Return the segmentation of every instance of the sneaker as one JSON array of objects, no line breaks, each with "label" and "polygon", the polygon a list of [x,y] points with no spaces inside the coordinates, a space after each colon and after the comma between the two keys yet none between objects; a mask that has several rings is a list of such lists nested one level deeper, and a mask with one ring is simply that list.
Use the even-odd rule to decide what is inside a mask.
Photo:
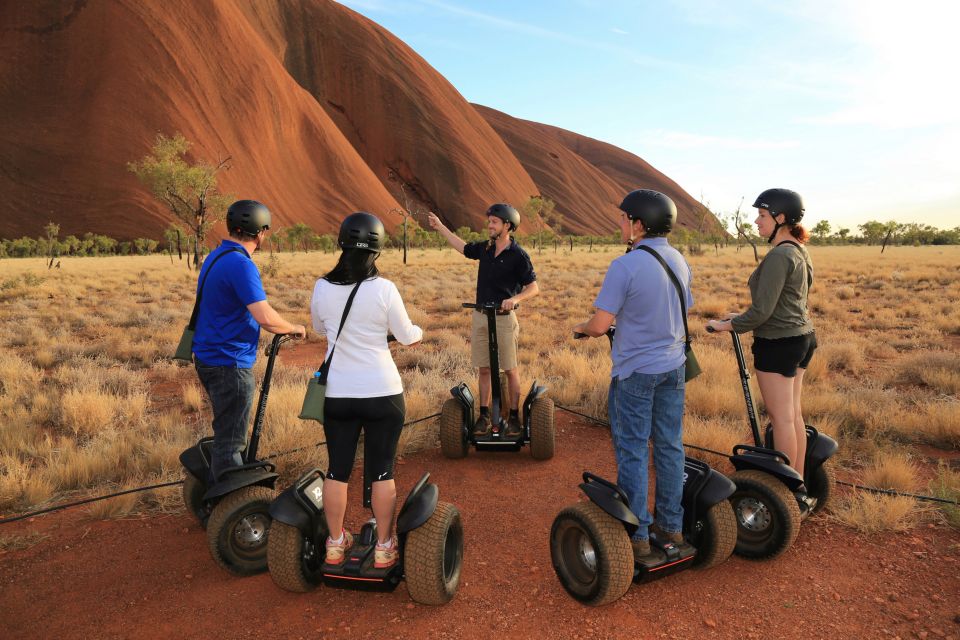
[{"label": "sneaker", "polygon": [[473,434],[474,437],[490,437],[492,430],[492,422],[489,416],[481,414],[474,425]]},{"label": "sneaker", "polygon": [[652,527],[652,532],[658,539],[672,543],[676,545],[684,544],[684,539],[681,532],[668,532],[664,530],[655,523]]},{"label": "sneaker", "polygon": [[506,427],[503,434],[505,439],[519,439],[523,433],[523,428],[518,416],[509,416]]},{"label": "sneaker", "polygon": [[383,548],[378,542],[375,548],[375,557],[374,568],[378,569],[382,569],[390,567],[396,564],[399,558],[399,547],[397,537],[393,536],[389,541],[389,546]]},{"label": "sneaker", "polygon": [[643,557],[651,555],[651,549],[649,540],[631,539],[631,544],[635,559],[639,559]]},{"label": "sneaker", "polygon": [[326,550],[325,563],[332,565],[338,565],[342,563],[347,551],[353,545],[353,538],[352,534],[344,530],[342,543],[335,543],[329,536],[326,541]]}]

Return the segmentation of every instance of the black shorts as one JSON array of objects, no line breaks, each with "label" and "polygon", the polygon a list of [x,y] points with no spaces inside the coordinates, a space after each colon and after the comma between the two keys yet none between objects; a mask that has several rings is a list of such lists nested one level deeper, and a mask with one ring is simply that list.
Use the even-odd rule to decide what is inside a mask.
[{"label": "black shorts", "polygon": [[325,434],[329,461],[327,478],[347,483],[351,474],[361,430],[364,434],[364,466],[373,481],[392,480],[398,441],[402,430],[405,416],[405,405],[402,393],[397,395],[366,398],[326,398],[324,409],[325,422],[323,426]]},{"label": "black shorts", "polygon": [[754,356],[754,367],[757,371],[777,373],[787,377],[795,377],[798,368],[806,369],[817,347],[815,332],[804,335],[773,339],[755,337],[752,346],[752,352]]}]

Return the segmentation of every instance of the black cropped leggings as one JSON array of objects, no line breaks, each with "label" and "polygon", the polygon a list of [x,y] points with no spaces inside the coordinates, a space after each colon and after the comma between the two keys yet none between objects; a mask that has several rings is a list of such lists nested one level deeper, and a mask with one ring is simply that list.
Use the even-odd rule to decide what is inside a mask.
[{"label": "black cropped leggings", "polygon": [[405,416],[405,402],[402,394],[368,398],[326,398],[324,410],[325,421],[323,425],[326,438],[329,462],[327,477],[342,482],[348,482],[354,462],[361,429],[364,434],[364,464],[373,482],[392,479],[398,441],[401,433]]}]

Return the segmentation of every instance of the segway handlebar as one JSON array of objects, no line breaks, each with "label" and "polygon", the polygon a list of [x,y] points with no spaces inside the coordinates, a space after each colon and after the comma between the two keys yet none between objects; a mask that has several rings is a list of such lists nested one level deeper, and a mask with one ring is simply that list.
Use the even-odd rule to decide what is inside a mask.
[{"label": "segway handlebar", "polygon": [[[501,309],[500,304],[494,303],[484,303],[480,304],[470,303],[462,303],[462,308],[469,308],[481,311],[490,311],[488,310],[500,311]],[[519,304],[515,304],[513,308],[514,310],[519,308],[521,306]]]}]

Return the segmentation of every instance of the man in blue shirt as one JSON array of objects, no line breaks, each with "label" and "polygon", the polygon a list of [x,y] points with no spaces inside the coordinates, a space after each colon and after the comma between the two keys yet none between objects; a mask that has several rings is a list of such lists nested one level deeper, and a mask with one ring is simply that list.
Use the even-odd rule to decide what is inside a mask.
[{"label": "man in blue shirt", "polygon": [[271,215],[266,206],[254,200],[240,200],[231,205],[227,213],[227,226],[230,237],[207,256],[198,278],[199,309],[193,344],[195,367],[212,405],[214,438],[210,481],[214,482],[226,468],[243,464],[241,453],[245,447],[247,430],[255,389],[252,368],[256,359],[260,327],[273,333],[306,335],[305,326],[288,323],[267,302],[258,269],[249,256],[260,247],[271,222]]},{"label": "man in blue shirt", "polygon": [[[662,265],[645,250],[634,250],[640,246],[648,247],[662,257],[681,283],[688,309],[694,303],[690,291],[691,275],[689,267],[680,253],[669,245],[666,239],[677,217],[675,204],[670,198],[656,191],[641,189],[629,193],[621,204],[621,234],[631,247],[627,254],[614,260],[609,268],[595,303],[596,312],[588,322],[577,325],[573,330],[594,337],[603,335],[615,321],[616,329],[611,352],[612,366],[608,403],[612,435],[618,467],[618,484],[624,491],[641,524],[632,540],[635,557],[650,555],[649,530],[651,523],[657,538],[682,543],[684,450],[682,444],[682,425],[685,385],[685,332],[678,293]],[[655,524],[647,507],[648,473],[648,443],[651,439],[653,444],[656,475]]]},{"label": "man in blue shirt", "polygon": [[[479,261],[476,298],[476,304],[494,303],[499,306],[496,319],[499,364],[507,377],[510,398],[501,399],[504,404],[509,403],[509,415],[503,436],[508,439],[519,439],[523,432],[519,416],[520,382],[518,352],[519,324],[513,309],[520,301],[536,296],[540,291],[529,255],[510,235],[520,225],[520,215],[513,206],[501,203],[492,205],[486,212],[489,241],[467,243],[443,225],[436,215],[429,213],[429,223],[454,248],[468,258]],[[489,407],[492,396],[488,335],[488,321],[482,312],[474,311],[472,325],[471,352],[472,365],[479,370],[478,380],[480,413],[474,427],[474,436],[482,438],[490,435],[493,427]]]}]

